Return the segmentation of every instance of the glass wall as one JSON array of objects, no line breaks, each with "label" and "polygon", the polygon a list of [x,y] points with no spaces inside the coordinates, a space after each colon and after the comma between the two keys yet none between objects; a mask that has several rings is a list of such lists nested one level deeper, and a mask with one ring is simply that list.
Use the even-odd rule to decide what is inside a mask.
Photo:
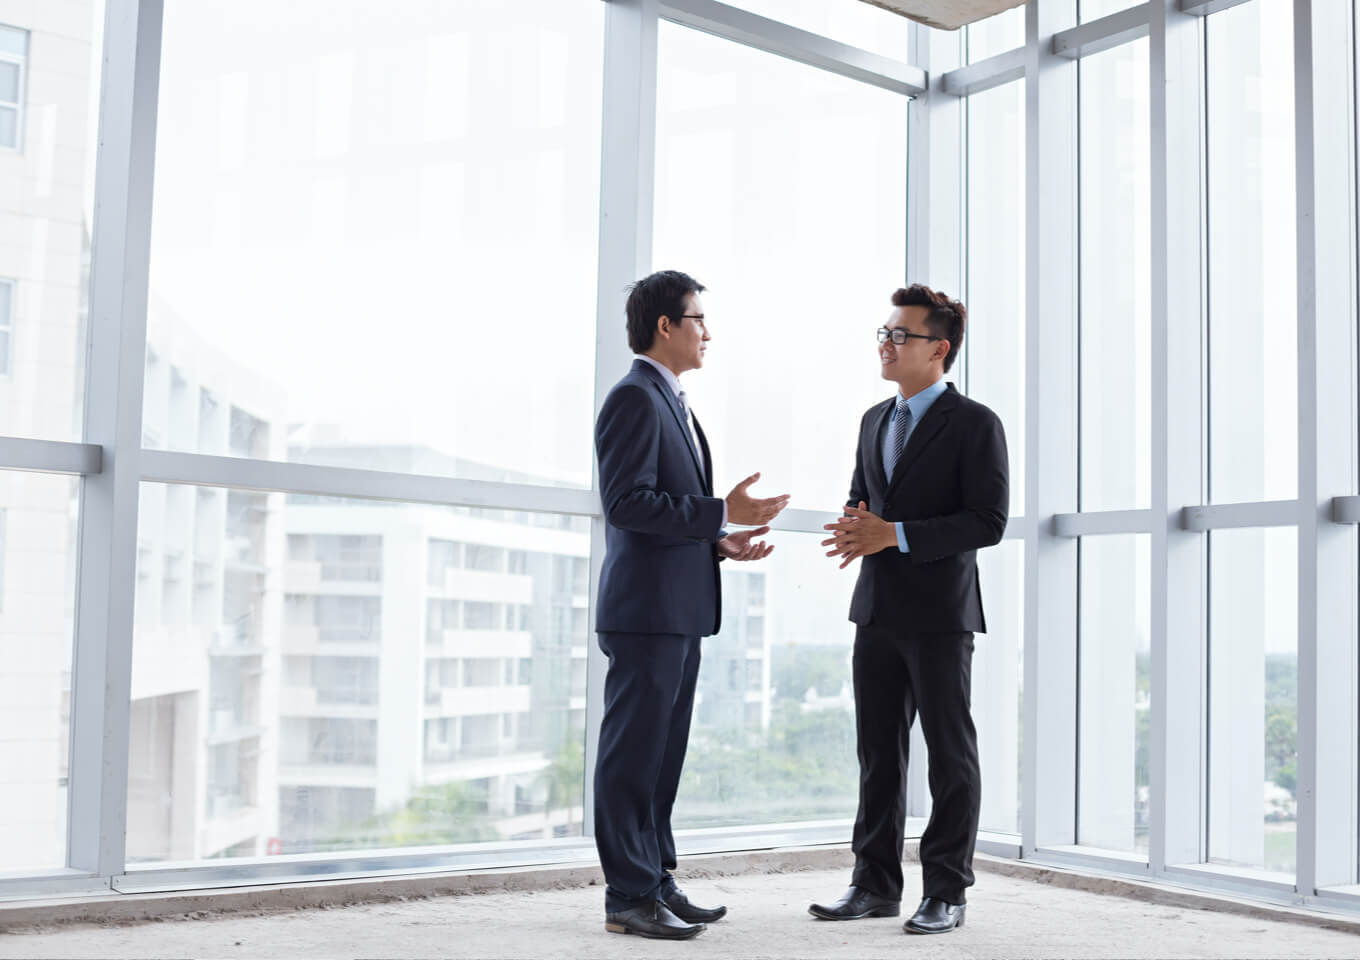
[{"label": "glass wall", "polygon": [[[1016,81],[969,97],[965,102],[967,135],[965,301],[968,311],[967,338],[959,362],[968,396],[989,406],[1001,418],[1006,433],[1010,474],[1010,516],[1019,517],[1024,511],[1026,483],[1025,448],[1025,133],[1024,84]],[[988,631],[976,644],[973,668],[973,708],[983,772],[982,829],[1003,833],[1018,833],[1021,789],[1024,558],[1022,539],[1013,539],[978,554]],[[973,54],[975,30],[1004,44],[1016,20],[1023,35],[1023,9],[1019,8],[968,28],[970,58]]]},{"label": "glass wall", "polygon": [[[893,391],[880,377],[874,333],[892,309],[890,296],[905,281],[906,101],[901,96],[664,22],[659,38],[656,172],[653,265],[688,272],[710,289],[703,296],[711,342],[704,368],[686,377],[686,390],[711,444],[720,492],[758,469],[763,475],[757,490],[792,494],[792,507],[836,512],[847,497],[861,414]],[[834,369],[839,387],[830,393],[816,388]],[[833,183],[835,190],[811,189],[812,185]]]},{"label": "glass wall", "polygon": [[1002,834],[1019,834],[1023,792],[1024,624],[1024,540],[1015,537],[978,553],[978,563],[988,630],[976,639],[972,667],[972,712],[978,737],[979,761],[983,774],[979,829]]},{"label": "glass wall", "polygon": [[66,441],[79,439],[86,359],[85,326],[93,180],[93,138],[99,79],[98,36],[103,6],[89,1],[60,4],[31,4],[0,10],[0,435]]},{"label": "glass wall", "polygon": [[[495,0],[443,4],[411,0],[380,6],[360,0],[291,3],[283,14],[272,3],[171,0],[164,14],[148,322],[150,348],[183,372],[167,392],[148,384],[145,443],[156,448],[567,486],[590,486],[604,5],[597,0],[538,0],[517,6],[514,18]],[[536,443],[517,442],[506,423],[535,424]],[[228,404],[248,410],[255,421],[226,422]],[[159,409],[172,412],[163,430]]]},{"label": "glass wall", "polygon": [[1150,461],[1150,162],[1147,41],[1139,40],[1083,59],[1078,65],[1080,93],[1080,329],[1079,333],[1080,425],[1080,509],[1086,511],[1143,508],[1149,505]]},{"label": "glass wall", "polygon": [[775,552],[761,563],[723,565],[723,622],[720,634],[704,639],[693,727],[674,822],[676,828],[854,818],[858,794],[858,772],[850,665],[855,627],[848,620],[850,596],[858,569],[839,570],[818,545],[822,536],[809,533],[772,534]]},{"label": "glass wall", "polygon": [[1217,530],[1210,535],[1208,786],[1209,860],[1292,875],[1296,865],[1298,681],[1298,535],[1293,528]]},{"label": "glass wall", "polygon": [[1293,48],[1276,40],[1292,33],[1292,5],[1280,0],[1254,0],[1206,18],[1209,300],[1209,489],[1211,502],[1243,502],[1294,498],[1298,489],[1297,319]]},{"label": "glass wall", "polygon": [[763,16],[898,60],[907,60],[909,36],[907,19],[895,13],[863,3],[828,3],[823,0],[743,0],[734,5]]},{"label": "glass wall", "polygon": [[212,487],[144,484],[141,497],[129,787],[128,857],[143,862],[578,836],[582,832],[589,535],[585,518],[252,492]]},{"label": "glass wall", "polygon": [[967,51],[966,62],[972,63],[1025,46],[1025,7],[1022,5],[965,27]]},{"label": "glass wall", "polygon": [[1078,778],[1077,843],[1113,851],[1140,851],[1146,856],[1150,818],[1150,735],[1151,727],[1149,557],[1149,535],[1115,535],[1081,538],[1079,579]]},{"label": "glass wall", "polygon": [[5,827],[5,843],[0,846],[0,871],[32,871],[65,866],[67,849],[66,827],[74,602],[75,539],[79,482],[70,478],[0,470],[0,702],[5,720],[0,737],[0,812]]},{"label": "glass wall", "polygon": [[1005,430],[1010,468],[1010,514],[1021,515],[1025,501],[1025,383],[1026,349],[1025,167],[1024,158],[1025,128],[1024,84],[1015,82],[967,97],[967,211],[966,282],[967,331],[961,360],[969,396],[989,406],[1001,419]]}]

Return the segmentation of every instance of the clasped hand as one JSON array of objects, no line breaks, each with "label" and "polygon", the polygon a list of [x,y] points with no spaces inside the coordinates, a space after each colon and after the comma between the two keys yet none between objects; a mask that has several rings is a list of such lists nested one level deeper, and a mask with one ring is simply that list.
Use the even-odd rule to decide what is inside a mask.
[{"label": "clasped hand", "polygon": [[824,525],[824,530],[833,531],[833,536],[820,544],[825,547],[833,547],[826,556],[845,558],[839,566],[842,570],[854,560],[898,545],[894,526],[868,510],[865,502],[861,500],[857,508],[848,506],[844,508],[845,515],[840,520]]}]

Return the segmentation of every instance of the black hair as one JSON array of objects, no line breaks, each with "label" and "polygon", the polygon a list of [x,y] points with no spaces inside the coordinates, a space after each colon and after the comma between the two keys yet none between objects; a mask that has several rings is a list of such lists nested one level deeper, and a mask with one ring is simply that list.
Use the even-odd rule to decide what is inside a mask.
[{"label": "black hair", "polygon": [[626,307],[628,343],[634,354],[644,354],[653,347],[659,320],[664,315],[674,324],[681,325],[688,295],[705,291],[704,286],[685,273],[671,270],[654,272],[630,285]]}]

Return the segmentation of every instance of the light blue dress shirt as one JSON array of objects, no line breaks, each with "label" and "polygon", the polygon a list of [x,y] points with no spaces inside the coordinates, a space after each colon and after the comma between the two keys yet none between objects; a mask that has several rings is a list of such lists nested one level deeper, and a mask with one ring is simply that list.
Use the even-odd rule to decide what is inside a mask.
[{"label": "light blue dress shirt", "polygon": [[[906,400],[907,405],[912,415],[912,422],[908,425],[904,439],[904,451],[912,433],[936,399],[947,390],[947,381],[941,379]],[[881,452],[886,472],[886,465],[889,459],[889,445],[892,432],[892,426],[897,414],[897,406],[895,401],[881,441]],[[903,553],[909,552],[902,522],[896,522],[894,526],[899,550]],[[886,478],[891,482],[891,474]]]}]

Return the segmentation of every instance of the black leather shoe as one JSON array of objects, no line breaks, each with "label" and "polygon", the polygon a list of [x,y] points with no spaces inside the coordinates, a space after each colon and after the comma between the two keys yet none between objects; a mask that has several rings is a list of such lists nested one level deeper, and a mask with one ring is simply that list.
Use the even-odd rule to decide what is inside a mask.
[{"label": "black leather shoe", "polygon": [[945,933],[964,925],[966,904],[951,904],[941,899],[926,897],[921,902],[916,912],[904,925],[904,932],[918,934],[932,934]]},{"label": "black leather shoe", "polygon": [[727,908],[721,905],[711,908],[703,908],[692,903],[684,893],[677,888],[670,894],[662,898],[662,903],[677,917],[681,920],[690,923],[704,923],[713,922],[721,919],[727,914]]},{"label": "black leather shoe", "polygon": [[900,900],[881,897],[865,889],[852,885],[840,898],[830,905],[810,904],[809,911],[814,917],[825,920],[853,920],[870,917],[896,917],[900,915]]},{"label": "black leather shoe", "polygon": [[676,940],[690,939],[705,930],[704,924],[689,924],[679,919],[660,900],[623,911],[606,913],[605,929],[610,933],[633,934],[648,938]]}]

